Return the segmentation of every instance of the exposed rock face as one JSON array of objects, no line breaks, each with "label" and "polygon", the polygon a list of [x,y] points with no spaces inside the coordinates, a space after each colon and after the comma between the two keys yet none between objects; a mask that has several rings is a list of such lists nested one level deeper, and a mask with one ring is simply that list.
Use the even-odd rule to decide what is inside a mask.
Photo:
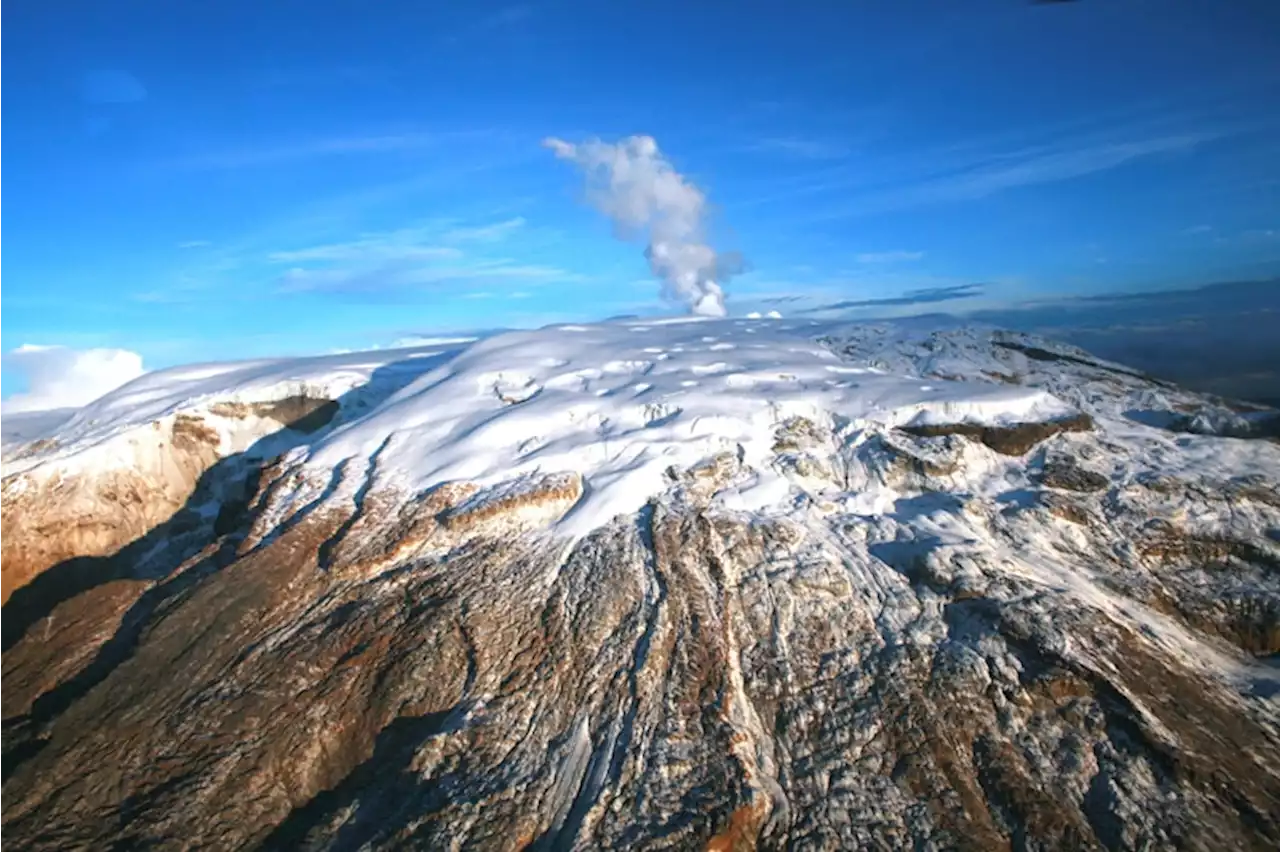
[{"label": "exposed rock face", "polygon": [[141,449],[144,441],[154,441],[155,453],[137,452],[138,465],[89,475],[69,474],[45,476],[17,475],[3,481],[2,580],[2,600],[7,601],[15,589],[25,585],[47,568],[78,556],[99,556],[114,553],[175,515],[189,500],[202,474],[218,460],[218,437],[196,417],[178,415],[168,425],[157,421],[151,435],[141,434],[132,448]]},{"label": "exposed rock face", "polygon": [[966,423],[948,424],[936,424],[903,427],[903,432],[922,437],[936,437],[946,435],[962,435],[976,440],[1003,455],[1020,456],[1053,435],[1065,432],[1083,432],[1093,429],[1092,419],[1086,414],[1080,414],[1073,417],[1036,422],[992,426]]},{"label": "exposed rock face", "polygon": [[[669,471],[662,492],[575,541],[556,533],[594,486],[572,470],[491,482],[448,481],[418,492],[379,478],[382,448],[316,484],[296,451],[258,463],[214,462],[204,478],[210,495],[179,529],[141,530],[124,550],[81,561],[75,594],[47,600],[17,593],[5,607],[3,820],[6,840],[21,849],[105,847],[324,848],[1272,849],[1280,843],[1280,621],[1280,448],[1270,442],[1174,435],[1123,419],[1135,396],[1157,391],[1144,377],[1097,368],[1082,352],[1056,362],[1047,343],[1022,341],[936,366],[948,373],[1047,385],[1084,413],[1015,427],[956,423],[919,428],[789,416],[772,428],[773,465],[792,487],[784,510],[736,510],[730,497],[760,474],[743,452],[726,451]],[[924,377],[932,371],[854,338],[840,348],[853,363],[861,352]],[[957,341],[942,335],[919,357],[928,359]],[[36,533],[15,525],[16,548]],[[1188,394],[1164,401],[1213,404]],[[200,445],[198,423],[182,429]]]},{"label": "exposed rock face", "polygon": [[1105,490],[1110,484],[1110,478],[1106,475],[1083,466],[1075,457],[1068,455],[1045,458],[1039,479],[1040,483],[1048,488],[1077,492],[1096,492]]},{"label": "exposed rock face", "polygon": [[[255,419],[249,434],[256,439],[283,429],[312,433],[328,424],[339,410],[337,401],[293,395],[268,404],[219,403],[199,414],[178,413],[133,431],[99,454],[109,457],[104,465],[87,471],[53,465],[4,478],[0,600],[7,602],[11,594],[50,567],[77,557],[111,555],[156,529],[190,503],[206,471],[228,453],[221,431],[212,424],[220,418],[238,420]],[[57,440],[45,437],[28,448],[25,455],[57,449]]]}]

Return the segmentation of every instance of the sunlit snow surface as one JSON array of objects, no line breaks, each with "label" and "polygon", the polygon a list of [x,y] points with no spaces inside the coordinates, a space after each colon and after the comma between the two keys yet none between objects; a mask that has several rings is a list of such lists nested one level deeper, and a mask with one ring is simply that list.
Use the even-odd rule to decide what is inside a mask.
[{"label": "sunlit snow surface", "polygon": [[[719,452],[733,452],[755,473],[717,498],[727,508],[744,510],[785,509],[796,493],[771,463],[777,428],[790,417],[801,416],[846,435],[862,428],[965,421],[994,424],[1055,418],[1082,410],[1116,420],[1105,427],[1116,436],[1150,444],[1149,454],[1172,465],[1216,463],[1222,454],[1244,452],[1217,439],[1178,438],[1123,419],[1133,394],[1098,395],[1072,371],[1036,362],[1036,380],[1017,384],[998,380],[1010,370],[1010,353],[991,346],[991,332],[959,327],[940,332],[906,323],[849,326],[773,318],[679,319],[557,326],[502,334],[478,341],[318,357],[190,366],[148,374],[90,405],[57,430],[55,449],[6,462],[5,475],[53,462],[128,465],[142,427],[178,412],[200,412],[214,402],[268,401],[299,395],[341,400],[343,412],[332,430],[292,450],[306,480],[326,484],[335,470],[374,489],[416,494],[440,483],[463,480],[486,486],[532,474],[574,472],[583,476],[584,495],[558,528],[577,536],[619,514],[634,511],[668,486],[668,468],[683,469]],[[222,453],[243,451],[254,436],[231,434],[236,427],[213,416],[207,421],[222,434]],[[875,499],[861,508],[869,513],[884,507]]]},{"label": "sunlit snow surface", "polygon": [[[5,440],[5,476],[74,457],[96,468],[127,462],[128,436],[145,426],[180,413],[203,413],[211,404],[271,402],[295,396],[342,400],[345,408],[359,409],[365,401],[379,398],[379,387],[402,385],[405,375],[416,375],[465,349],[468,341],[446,341],[437,345],[321,356],[187,365],[148,373],[76,411],[60,412],[61,416],[44,430],[26,428],[19,433],[22,440],[56,439],[56,444],[48,451],[11,457],[18,442]],[[228,423],[212,423],[223,434],[223,453],[243,451],[243,442],[254,437],[228,434]],[[92,459],[84,453],[93,448]]]},{"label": "sunlit snow surface", "polygon": [[[1031,420],[1067,412],[1067,407],[1043,391],[986,384],[931,382],[848,365],[809,337],[810,327],[776,320],[671,320],[578,326],[565,325],[503,335],[476,343],[403,389],[368,415],[337,432],[314,448],[307,465],[327,472],[347,459],[377,458],[375,486],[420,490],[441,481],[465,480],[488,483],[535,472],[576,471],[584,476],[587,493],[561,527],[570,534],[588,531],[616,514],[637,510],[649,496],[661,492],[669,466],[686,467],[722,450],[741,452],[744,462],[765,472],[776,427],[788,417],[885,423]],[[737,494],[737,504],[745,509],[776,502],[787,493],[775,476],[763,473],[751,495]]]}]

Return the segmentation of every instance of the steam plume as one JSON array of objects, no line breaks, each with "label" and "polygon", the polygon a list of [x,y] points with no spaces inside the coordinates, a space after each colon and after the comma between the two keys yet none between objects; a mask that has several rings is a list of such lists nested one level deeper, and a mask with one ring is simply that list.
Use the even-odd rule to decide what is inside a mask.
[{"label": "steam plume", "polygon": [[577,164],[585,173],[588,202],[611,219],[621,238],[646,233],[649,242],[645,254],[653,273],[663,281],[663,297],[684,302],[694,314],[723,317],[726,313],[721,283],[736,270],[736,259],[718,255],[705,240],[704,223],[706,200],[702,192],[680,175],[662,155],[653,137],[633,135],[612,145],[593,138],[577,145],[549,137],[543,143],[560,158]]}]

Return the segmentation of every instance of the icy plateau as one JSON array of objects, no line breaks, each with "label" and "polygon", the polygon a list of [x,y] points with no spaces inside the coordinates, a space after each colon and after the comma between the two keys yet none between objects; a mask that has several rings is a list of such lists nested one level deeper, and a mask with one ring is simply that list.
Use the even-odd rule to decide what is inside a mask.
[{"label": "icy plateau", "polygon": [[84,408],[25,431],[6,423],[3,482],[3,830],[13,848],[498,849],[1277,849],[1280,835],[1280,411],[1190,392],[1050,340],[967,325],[690,318],[558,326],[410,349],[184,367],[147,374]]}]

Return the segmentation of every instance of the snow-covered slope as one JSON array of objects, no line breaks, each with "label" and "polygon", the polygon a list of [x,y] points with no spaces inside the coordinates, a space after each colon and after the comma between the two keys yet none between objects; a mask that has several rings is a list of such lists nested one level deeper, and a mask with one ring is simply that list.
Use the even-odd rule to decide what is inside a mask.
[{"label": "snow-covered slope", "polygon": [[[1071,412],[1045,392],[1015,387],[922,381],[871,367],[843,366],[836,355],[811,339],[814,326],[773,320],[681,320],[556,326],[477,342],[298,359],[196,365],[147,374],[86,407],[53,432],[9,451],[5,466],[5,494],[12,502],[54,504],[81,520],[100,512],[95,487],[82,479],[113,480],[107,494],[128,490],[151,495],[138,502],[151,510],[140,524],[104,513],[111,523],[80,521],[67,526],[92,529],[92,535],[20,555],[8,548],[7,587],[76,551],[97,555],[122,545],[188,501],[200,477],[216,459],[242,455],[246,462],[290,452],[299,466],[293,500],[302,506],[329,490],[347,498],[360,489],[414,495],[445,482],[465,481],[483,487],[546,474],[578,474],[585,493],[558,528],[579,537],[620,513],[633,512],[667,486],[666,472],[727,451],[742,455],[755,474],[723,498],[744,509],[785,502],[788,485],[768,464],[776,427],[789,417],[804,416],[853,430],[864,422],[888,426],[924,422],[1041,420]],[[282,411],[310,412],[323,404],[322,436],[281,429]],[[73,490],[80,496],[69,506],[51,496],[52,489]],[[22,513],[28,522],[43,514],[29,507]],[[25,538],[11,523],[12,539]]]},{"label": "snow-covered slope", "polygon": [[226,476],[205,477],[215,463],[244,471],[311,438],[316,433],[370,409],[438,361],[457,354],[459,343],[452,345],[320,357],[193,365],[149,373],[80,409],[41,418],[27,414],[17,425],[22,439],[7,441],[4,448],[3,599],[47,568],[72,557],[110,554],[156,527],[199,496],[215,504],[227,497]]},{"label": "snow-covered slope", "polygon": [[[101,399],[38,440],[8,451],[4,472],[6,773],[12,752],[21,769],[5,787],[5,828],[28,840],[199,842],[217,846],[472,846],[620,847],[997,848],[1019,837],[1057,848],[1265,846],[1280,835],[1280,572],[1280,459],[1275,412],[1190,393],[1072,348],[1006,331],[905,322],[858,326],[750,317],[564,325],[421,349],[186,368],[151,374]],[[124,827],[92,817],[125,798],[132,809]]]},{"label": "snow-covered slope", "polygon": [[[27,441],[41,444],[32,452],[21,453],[16,441],[7,442],[6,476],[76,457],[89,464],[87,453],[118,441],[133,431],[181,414],[218,417],[217,408],[230,412],[229,406],[269,404],[292,398],[335,400],[349,393],[352,397],[345,407],[356,410],[366,409],[439,360],[457,353],[469,340],[447,345],[385,350],[316,357],[199,364],[150,372],[78,410],[67,412],[40,431],[23,433]],[[242,450],[246,439],[229,428],[220,433],[222,452]],[[109,453],[94,454],[94,464],[106,463]],[[231,414],[226,420],[244,419]]]},{"label": "snow-covered slope", "polygon": [[424,375],[357,422],[341,428],[307,452],[306,468],[327,473],[348,460],[377,460],[369,484],[375,491],[396,488],[413,494],[445,481],[464,480],[486,485],[521,476],[571,471],[584,477],[586,493],[564,526],[569,534],[583,535],[618,514],[633,512],[665,488],[668,467],[685,468],[721,452],[732,452],[758,471],[752,482],[734,492],[739,506],[775,504],[787,488],[769,466],[777,427],[797,415],[852,430],[867,422],[887,426],[968,421],[998,423],[1046,419],[1074,412],[1048,393],[1019,387],[953,382],[929,382],[868,367],[849,366],[805,334],[810,328],[771,321],[667,321],[568,326],[508,334],[478,343]]},{"label": "snow-covered slope", "polygon": [[[46,438],[51,444],[8,462],[6,476],[82,455],[136,429],[181,413],[216,418],[230,404],[263,404],[296,397],[335,400],[349,393],[341,408],[360,417],[316,448],[316,464],[329,467],[347,457],[368,456],[390,436],[413,435],[412,447],[387,455],[388,466],[421,486],[440,479],[490,477],[513,470],[565,464],[611,475],[635,462],[617,455],[678,456],[667,463],[691,461],[741,440],[756,445],[770,436],[770,427],[790,415],[826,416],[839,410],[846,419],[885,423],[1025,420],[1065,413],[1066,408],[1044,393],[1012,388],[922,382],[876,368],[843,366],[837,356],[811,339],[816,324],[789,325],[775,320],[679,320],[577,326],[567,325],[507,334],[467,346],[388,350],[312,358],[198,365],[150,373],[86,407]],[[223,452],[244,447],[231,430],[220,430]],[[407,375],[418,379],[401,388]]]},{"label": "snow-covered slope", "polygon": [[[417,494],[445,482],[465,481],[482,487],[545,474],[574,472],[583,478],[584,496],[558,528],[571,536],[581,536],[619,514],[633,512],[669,485],[668,468],[684,469],[721,452],[734,453],[754,474],[719,497],[738,509],[784,508],[790,489],[773,460],[777,428],[794,417],[807,418],[843,436],[907,425],[966,423],[994,425],[1049,421],[1087,412],[1104,423],[1106,433],[1141,444],[1144,436],[1164,434],[1178,412],[1197,411],[1206,419],[1247,425],[1249,416],[1065,347],[1010,334],[963,327],[940,333],[904,323],[849,326],[766,318],[727,320],[677,319],[555,326],[467,343],[309,358],[201,365],[152,373],[89,405],[51,434],[10,453],[4,476],[86,473],[151,467],[140,458],[171,450],[151,437],[159,423],[194,417],[215,436],[218,456],[251,451],[260,458],[291,450],[304,502],[333,487],[333,472],[341,470],[348,494],[358,488]],[[335,401],[337,418],[315,441],[294,434],[271,440],[281,424],[263,413],[283,400]],[[1213,443],[1222,452],[1257,452]],[[1187,464],[1205,464],[1192,453]]]}]

